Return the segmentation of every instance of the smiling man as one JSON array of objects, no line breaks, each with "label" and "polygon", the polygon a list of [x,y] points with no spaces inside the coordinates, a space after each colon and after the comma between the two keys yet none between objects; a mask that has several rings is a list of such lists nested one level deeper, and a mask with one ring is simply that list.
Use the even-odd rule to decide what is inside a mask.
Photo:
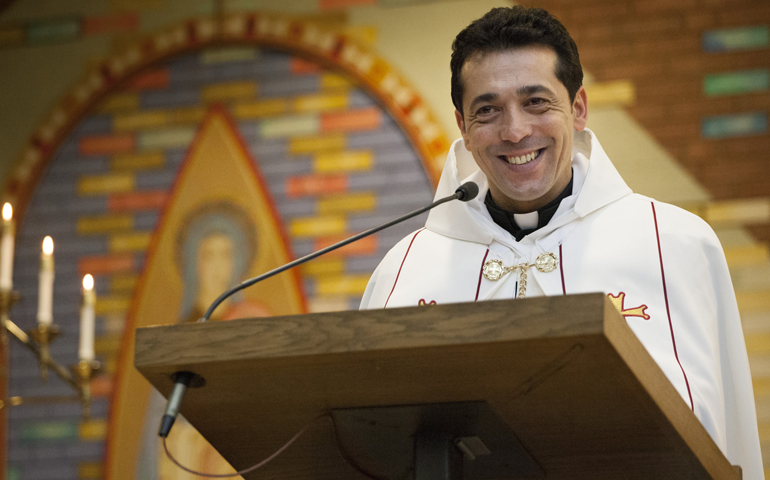
[{"label": "smiling man", "polygon": [[738,311],[723,251],[713,231],[701,219],[677,208],[631,192],[591,131],[587,129],[588,104],[577,47],[562,24],[544,10],[518,7],[494,9],[459,33],[454,42],[451,63],[453,101],[462,138],[452,145],[435,197],[449,196],[465,181],[477,182],[481,194],[470,202],[449,202],[432,210],[424,227],[403,239],[386,255],[369,282],[360,308],[382,308],[595,292],[607,294],[644,346],[732,464],[742,466],[745,479],[764,479],[749,366]]}]

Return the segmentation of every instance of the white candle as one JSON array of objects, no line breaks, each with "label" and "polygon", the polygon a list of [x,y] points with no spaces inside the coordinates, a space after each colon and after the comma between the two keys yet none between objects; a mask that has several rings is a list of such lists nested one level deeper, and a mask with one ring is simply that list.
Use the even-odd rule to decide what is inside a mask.
[{"label": "white candle", "polygon": [[39,324],[50,326],[53,322],[53,315],[52,311],[53,303],[54,265],[53,251],[54,247],[52,237],[46,236],[43,242],[39,276],[39,290],[37,320]]},{"label": "white candle", "polygon": [[94,289],[94,279],[89,273],[83,277],[83,301],[81,309],[80,328],[79,359],[86,361],[93,361],[95,356],[94,351],[95,319],[95,307],[96,295]]},{"label": "white candle", "polygon": [[12,276],[14,248],[14,225],[12,217],[12,207],[10,203],[5,203],[2,209],[3,222],[2,231],[2,240],[0,240],[0,290],[8,292],[12,289]]}]

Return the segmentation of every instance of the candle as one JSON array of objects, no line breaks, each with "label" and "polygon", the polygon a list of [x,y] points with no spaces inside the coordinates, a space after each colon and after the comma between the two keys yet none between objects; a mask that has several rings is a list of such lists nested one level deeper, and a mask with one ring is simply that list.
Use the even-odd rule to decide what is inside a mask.
[{"label": "candle", "polygon": [[12,276],[14,248],[14,225],[12,217],[12,207],[10,203],[5,203],[2,209],[3,222],[2,231],[2,240],[0,240],[0,291],[9,292],[12,288]]},{"label": "candle", "polygon": [[39,324],[49,326],[53,323],[53,316],[52,312],[53,300],[54,270],[54,264],[53,251],[54,247],[52,237],[46,236],[43,242],[42,248],[39,278],[39,290],[37,319]]},{"label": "candle", "polygon": [[94,289],[94,280],[91,274],[86,274],[83,279],[83,301],[81,309],[80,328],[79,359],[82,361],[93,361],[94,357],[95,306],[96,296]]}]

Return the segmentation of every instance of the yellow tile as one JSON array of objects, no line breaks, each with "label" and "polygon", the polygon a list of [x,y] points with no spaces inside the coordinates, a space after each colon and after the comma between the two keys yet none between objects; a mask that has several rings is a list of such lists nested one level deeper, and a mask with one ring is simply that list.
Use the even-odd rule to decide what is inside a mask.
[{"label": "yellow tile", "polygon": [[90,419],[92,420],[81,421],[79,428],[79,437],[83,440],[89,441],[102,440],[106,437],[107,424],[104,419]]},{"label": "yellow tile", "polygon": [[114,374],[117,370],[118,357],[114,355],[114,357],[107,358],[103,363],[104,367],[104,370],[106,374]]},{"label": "yellow tile", "polygon": [[204,102],[208,102],[244,98],[254,98],[257,93],[257,86],[255,82],[234,82],[204,86],[201,92],[201,97]]},{"label": "yellow tile", "polygon": [[298,137],[289,139],[289,153],[294,154],[310,154],[319,152],[344,150],[347,142],[344,134],[333,134],[331,135],[325,135]]},{"label": "yellow tile", "polygon": [[150,243],[151,237],[151,232],[137,232],[135,233],[112,235],[109,240],[109,251],[112,253],[123,252],[142,251],[146,250]]},{"label": "yellow tile", "polygon": [[327,259],[321,258],[308,262],[301,267],[302,273],[303,275],[312,276],[339,275],[343,273],[345,268],[345,261],[341,258],[333,258]]},{"label": "yellow tile", "polygon": [[374,193],[368,192],[362,193],[355,193],[340,195],[332,197],[319,199],[317,203],[317,210],[319,214],[327,214],[351,212],[357,212],[373,210],[376,207],[377,199]]},{"label": "yellow tile", "polygon": [[364,293],[369,279],[369,275],[349,275],[330,278],[324,278],[316,281],[316,291],[318,295],[338,295],[342,294],[355,295],[360,295]]},{"label": "yellow tile", "polygon": [[754,394],[755,398],[770,396],[770,378],[754,378],[752,379]]},{"label": "yellow tile", "polygon": [[243,119],[248,118],[255,118],[278,115],[288,112],[289,102],[284,99],[273,99],[247,103],[238,104],[233,107],[233,113],[235,117]]},{"label": "yellow tile", "polygon": [[294,102],[294,107],[296,111],[304,112],[313,111],[322,111],[335,110],[347,108],[348,104],[348,94],[316,94],[297,97]]},{"label": "yellow tile", "polygon": [[135,189],[135,177],[133,173],[111,173],[113,174],[86,176],[82,177],[78,180],[77,189],[78,195],[103,195],[113,193],[130,192]]},{"label": "yellow tile", "polygon": [[132,291],[135,287],[138,277],[134,274],[115,274],[110,279],[110,288],[109,286],[111,292],[119,292]]},{"label": "yellow tile", "polygon": [[102,478],[103,474],[103,464],[100,462],[82,462],[78,464],[78,476],[79,480],[98,480]]},{"label": "yellow tile", "polygon": [[347,231],[347,222],[345,218],[341,216],[325,216],[321,217],[314,217],[293,219],[290,224],[291,235],[295,237],[313,237],[338,234]]},{"label": "yellow tile", "polygon": [[344,29],[344,33],[365,45],[373,46],[377,40],[378,34],[378,29],[374,26],[346,26]]},{"label": "yellow tile", "polygon": [[705,212],[705,219],[710,223],[747,224],[765,223],[770,221],[770,199],[766,198],[754,198],[756,199],[735,200],[720,202],[714,202],[708,205]]},{"label": "yellow tile", "polygon": [[732,267],[750,265],[754,265],[770,261],[770,250],[767,243],[756,243],[750,245],[739,247],[725,248],[725,254],[728,264]]},{"label": "yellow tile", "polygon": [[103,296],[97,298],[95,309],[96,315],[101,315],[117,313],[123,313],[127,311],[130,305],[130,298],[122,296]]},{"label": "yellow tile", "polygon": [[134,220],[132,215],[108,215],[106,216],[82,217],[77,220],[77,232],[80,234],[97,234],[121,231],[132,230],[134,225]]},{"label": "yellow tile", "polygon": [[113,128],[117,131],[134,131],[139,129],[152,128],[168,125],[169,121],[169,113],[165,111],[148,111],[120,115],[116,115],[113,119]]},{"label": "yellow tile", "polygon": [[770,424],[766,423],[759,423],[758,425],[760,441],[762,442],[766,442],[770,441]]},{"label": "yellow tile", "polygon": [[324,153],[319,154],[314,157],[313,168],[316,173],[326,173],[371,170],[373,163],[373,155],[371,151],[346,151],[342,152]]},{"label": "yellow tile", "polygon": [[258,127],[259,135],[264,138],[287,137],[295,135],[310,135],[320,133],[320,122],[319,115],[311,113],[307,114],[284,116],[264,120],[260,122]]},{"label": "yellow tile", "polygon": [[199,107],[190,107],[188,108],[181,108],[169,112],[169,121],[174,124],[199,123],[205,117],[206,109]]},{"label": "yellow tile", "polygon": [[752,333],[745,335],[746,348],[749,355],[756,354],[763,354],[770,353],[770,333]]},{"label": "yellow tile", "polygon": [[763,311],[770,311],[770,290],[758,290],[756,291],[742,291],[736,292],[736,297],[741,313],[745,313]]},{"label": "yellow tile", "polygon": [[113,94],[101,102],[96,109],[102,112],[113,112],[131,110],[137,110],[140,104],[139,99],[139,93],[123,93],[121,94]]},{"label": "yellow tile", "polygon": [[627,80],[617,80],[586,85],[586,91],[590,102],[593,107],[602,106],[627,106],[635,104],[635,87],[633,83]]},{"label": "yellow tile", "polygon": [[[120,335],[108,335],[104,336],[99,336],[94,339],[94,350],[96,354],[102,355],[107,355],[116,354],[120,348],[122,336]],[[115,298],[124,298],[122,297],[112,297]]]},{"label": "yellow tile", "polygon": [[159,151],[150,151],[144,153],[134,154],[117,155],[110,160],[110,168],[114,170],[139,170],[159,168],[163,167],[165,163],[165,157],[163,152]]},{"label": "yellow tile", "polygon": [[337,90],[342,89],[346,90],[352,88],[353,88],[353,83],[349,80],[342,76],[336,74],[330,73],[323,73],[320,77],[320,86],[322,90]]}]

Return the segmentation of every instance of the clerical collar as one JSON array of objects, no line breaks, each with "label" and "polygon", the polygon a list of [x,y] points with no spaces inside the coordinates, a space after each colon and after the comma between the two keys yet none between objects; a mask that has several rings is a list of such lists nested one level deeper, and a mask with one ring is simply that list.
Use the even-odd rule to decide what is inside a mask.
[{"label": "clerical collar", "polygon": [[[569,183],[561,193],[556,198],[546,205],[533,212],[525,214],[517,214],[504,210],[495,203],[491,195],[491,191],[488,191],[485,200],[485,204],[494,222],[510,233],[517,241],[521,241],[525,236],[548,224],[551,219],[557,210],[562,200],[572,194],[573,182],[574,175]],[[516,220],[519,220],[524,228],[520,227]]]}]

